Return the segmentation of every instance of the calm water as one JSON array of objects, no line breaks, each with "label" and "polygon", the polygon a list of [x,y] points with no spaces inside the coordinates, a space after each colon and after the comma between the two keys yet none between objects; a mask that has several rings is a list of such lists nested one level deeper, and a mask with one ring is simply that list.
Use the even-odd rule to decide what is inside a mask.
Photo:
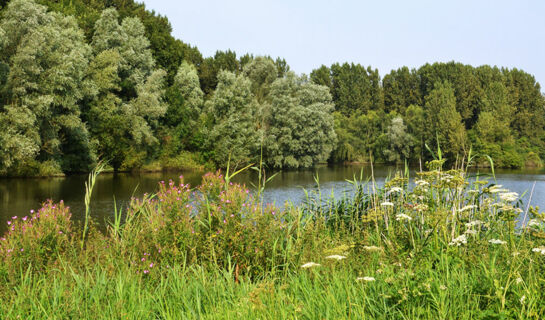
[{"label": "calm water", "polygon": [[[4,232],[7,226],[5,222],[13,215],[23,216],[28,214],[30,210],[39,208],[45,199],[64,200],[72,209],[73,218],[80,219],[84,211],[83,197],[87,175],[76,175],[63,178],[33,179],[0,179],[0,233]],[[298,204],[305,198],[304,188],[308,191],[316,190],[317,184],[314,178],[317,173],[319,179],[320,189],[323,196],[330,196],[334,189],[334,196],[338,197],[352,189],[345,179],[351,179],[355,176],[359,177],[362,171],[364,179],[372,174],[369,166],[323,166],[310,170],[280,172],[267,186],[264,201],[282,205],[287,201]],[[203,172],[184,172],[103,174],[99,176],[93,192],[92,207],[92,215],[100,223],[112,218],[114,205],[114,195],[118,206],[125,206],[132,195],[139,197],[144,193],[151,193],[156,190],[158,181],[171,179],[177,180],[179,175],[183,174],[186,182],[194,186],[200,183]],[[545,170],[501,170],[496,172],[497,182],[520,194],[527,193],[523,201],[528,202],[530,190],[535,182],[531,204],[545,208]],[[395,167],[375,167],[374,172],[377,183],[381,185],[389,174],[395,171]],[[236,182],[245,183],[250,187],[252,182],[257,182],[257,175],[252,172],[246,172],[234,178]],[[416,169],[411,173],[413,177]]]}]

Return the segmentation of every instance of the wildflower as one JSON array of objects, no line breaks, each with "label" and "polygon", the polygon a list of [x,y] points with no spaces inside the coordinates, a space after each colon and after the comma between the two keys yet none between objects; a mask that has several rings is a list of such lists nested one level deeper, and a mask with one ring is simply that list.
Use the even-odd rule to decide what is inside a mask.
[{"label": "wildflower", "polygon": [[389,193],[399,193],[403,192],[403,189],[400,187],[392,187],[389,191]]},{"label": "wildflower", "polygon": [[479,226],[479,225],[483,224],[483,222],[479,220],[473,220],[475,221],[471,221],[465,224],[467,228],[471,228],[475,226]]},{"label": "wildflower", "polygon": [[11,225],[12,222],[11,221],[7,221],[7,224],[10,225]]},{"label": "wildflower", "polygon": [[472,229],[467,229],[464,233],[465,234],[474,235],[478,234],[476,233],[478,232]]},{"label": "wildflower", "polygon": [[356,281],[360,281],[371,282],[377,280],[374,277],[366,276],[362,277],[360,277],[356,278]]},{"label": "wildflower", "polygon": [[496,239],[492,239],[488,241],[489,243],[494,244],[498,244],[502,245],[507,243],[507,242],[502,240]]},{"label": "wildflower", "polygon": [[531,219],[527,224],[527,226],[532,227],[536,226],[536,227],[541,225],[541,223],[536,219]]},{"label": "wildflower", "polygon": [[467,238],[465,234],[464,234],[452,240],[449,244],[449,246],[460,246],[464,244],[467,244]]},{"label": "wildflower", "polygon": [[155,267],[154,266],[154,263],[152,263],[148,266],[151,268]]},{"label": "wildflower", "polygon": [[462,208],[457,211],[462,212],[476,208],[478,207],[475,205],[467,205]]},{"label": "wildflower", "polygon": [[519,284],[523,282],[523,279],[520,277],[519,277],[515,280],[516,284]]},{"label": "wildflower", "polygon": [[149,270],[144,270],[144,272],[143,270],[144,274],[148,274],[149,272]]},{"label": "wildflower", "polygon": [[386,202],[381,203],[381,206],[393,206],[395,205],[391,202],[386,201]]},{"label": "wildflower", "polygon": [[488,189],[489,193],[493,193],[508,192],[509,190],[501,188],[504,186],[500,185],[496,185],[494,186],[493,186]]},{"label": "wildflower", "polygon": [[17,216],[13,216],[12,219],[12,220],[16,220],[18,217]]},{"label": "wildflower", "polygon": [[315,267],[320,266],[322,265],[317,263],[311,262],[309,262],[304,264],[300,267],[305,269]]},{"label": "wildflower", "polygon": [[541,255],[545,255],[545,247],[541,246],[542,247],[534,248],[531,250],[536,253],[540,253]]},{"label": "wildflower", "polygon": [[424,180],[418,180],[416,181],[415,182],[416,185],[421,187],[424,186],[428,186],[429,184],[430,183]]},{"label": "wildflower", "polygon": [[326,259],[337,260],[341,260],[346,258],[346,256],[338,255],[329,255],[331,256],[327,256]]},{"label": "wildflower", "polygon": [[25,250],[23,248],[19,250],[22,252]]},{"label": "wildflower", "polygon": [[517,200],[519,196],[518,193],[514,192],[509,192],[505,193],[500,193],[499,196],[501,200],[508,202],[512,202]]},{"label": "wildflower", "polygon": [[447,290],[447,287],[445,285],[441,285],[439,288],[444,291],[445,290]]},{"label": "wildflower", "polygon": [[413,218],[405,214],[401,213],[402,214],[397,214],[396,216],[396,220],[399,221],[403,221],[401,220],[407,221],[411,221],[412,219]]},{"label": "wildflower", "polygon": [[30,210],[30,212],[32,215],[35,211],[34,210]]},{"label": "wildflower", "polygon": [[419,211],[417,212],[421,212],[424,211],[428,209],[428,206],[424,204],[418,204],[414,206],[414,210]]},{"label": "wildflower", "polygon": [[145,258],[141,258],[141,260],[143,263],[146,259]]},{"label": "wildflower", "polygon": [[363,246],[363,249],[367,251],[378,251],[382,250],[382,248],[375,246]]},{"label": "wildflower", "polygon": [[21,219],[24,221],[25,221],[29,218],[26,216]]}]

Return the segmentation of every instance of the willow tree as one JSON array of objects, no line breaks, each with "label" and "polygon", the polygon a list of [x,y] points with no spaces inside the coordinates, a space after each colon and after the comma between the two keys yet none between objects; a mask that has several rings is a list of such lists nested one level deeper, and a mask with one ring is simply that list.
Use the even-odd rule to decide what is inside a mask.
[{"label": "willow tree", "polygon": [[[9,40],[2,48],[1,56],[9,58],[9,71],[3,91],[5,104],[0,115],[2,131],[3,166],[5,170],[17,162],[24,163],[35,159],[41,162],[47,161],[58,170],[71,171],[87,170],[89,165],[94,161],[93,153],[90,147],[87,129],[80,117],[80,103],[88,93],[88,83],[84,80],[91,51],[85,40],[84,35],[73,18],[54,13],[47,13],[44,8],[28,0],[18,0],[10,3],[3,16],[1,26]],[[14,27],[21,21],[21,28]],[[13,140],[21,143],[14,144]]]},{"label": "willow tree", "polygon": [[456,109],[456,99],[454,94],[454,90],[448,81],[435,83],[434,88],[426,98],[425,111],[426,117],[429,121],[426,139],[429,146],[436,146],[438,142],[443,152],[452,156],[465,153],[467,148],[467,136],[465,128],[462,122],[462,118],[460,114]]},{"label": "willow tree", "polygon": [[225,167],[230,160],[230,166],[235,167],[248,163],[255,159],[259,149],[261,133],[257,128],[255,118],[257,114],[258,105],[251,89],[252,84],[250,80],[243,75],[237,75],[228,71],[221,71],[218,75],[218,85],[211,98],[207,101],[205,110],[212,119],[213,124],[209,133],[208,141],[212,152],[212,158],[217,165]]},{"label": "willow tree", "polygon": [[93,50],[96,55],[91,64],[89,74],[97,89],[95,98],[90,103],[87,117],[93,137],[97,142],[99,153],[109,160],[115,169],[121,168],[130,169],[142,165],[159,143],[155,133],[160,118],[166,113],[167,107],[163,100],[165,71],[153,69],[155,65],[142,23],[136,18],[125,18],[120,25],[116,9],[105,9],[96,23],[92,41]]},{"label": "willow tree", "polygon": [[173,83],[167,90],[168,109],[162,121],[166,126],[163,135],[164,149],[169,156],[173,156],[178,153],[184,148],[199,149],[202,145],[202,129],[203,125],[200,121],[204,102],[203,98],[204,94],[200,87],[199,78],[195,66],[184,61],[180,66],[174,78]]},{"label": "willow tree", "polygon": [[271,166],[279,168],[286,167],[290,168],[309,167],[319,162],[326,161],[336,144],[337,138],[335,133],[332,112],[334,107],[331,96],[327,87],[314,84],[310,82],[305,78],[298,78],[292,73],[288,73],[286,77],[278,79],[273,83],[269,94],[270,112],[266,120],[267,126],[266,141],[265,145],[267,161]]}]

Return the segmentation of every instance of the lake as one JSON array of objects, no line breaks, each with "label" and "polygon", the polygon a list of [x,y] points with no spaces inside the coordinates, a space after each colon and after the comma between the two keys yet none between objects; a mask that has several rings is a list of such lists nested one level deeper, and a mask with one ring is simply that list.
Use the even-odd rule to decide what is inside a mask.
[{"label": "lake", "polygon": [[[71,208],[74,219],[81,219],[84,212],[84,198],[86,175],[74,175],[60,178],[32,179],[10,178],[0,179],[0,234],[7,229],[6,221],[13,216],[27,216],[30,210],[40,208],[43,201],[50,199],[56,201],[63,200]],[[317,191],[316,174],[319,178],[320,189],[324,197],[330,196],[333,192],[336,197],[342,196],[343,192],[350,192],[353,188],[345,179],[359,178],[362,171],[364,179],[371,176],[371,167],[362,165],[336,165],[334,166],[321,166],[307,170],[283,171],[267,184],[263,200],[283,206],[286,201],[298,204],[305,198],[304,188],[308,191]],[[153,193],[156,189],[159,181],[177,180],[179,175],[183,175],[186,183],[196,186],[200,183],[203,172],[197,171],[183,172],[135,173],[106,173],[99,176],[93,192],[91,208],[93,218],[101,224],[113,217],[114,197],[118,207],[126,205],[132,196],[139,197],[146,193]],[[520,170],[496,170],[497,183],[520,194],[527,192],[523,199],[526,204],[532,187],[536,183],[530,204],[545,208],[545,169],[522,169]],[[388,166],[374,166],[374,173],[377,184],[381,185],[389,174],[395,172],[396,168]],[[251,186],[251,183],[257,183],[257,176],[255,172],[247,171],[236,176],[234,181]],[[412,178],[417,170],[415,167],[411,172]],[[486,180],[494,181],[491,177]]]}]

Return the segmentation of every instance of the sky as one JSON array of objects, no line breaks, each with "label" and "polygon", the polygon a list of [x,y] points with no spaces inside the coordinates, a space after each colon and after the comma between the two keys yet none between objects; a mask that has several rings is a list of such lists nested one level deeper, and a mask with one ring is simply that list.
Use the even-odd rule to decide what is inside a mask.
[{"label": "sky", "polygon": [[250,0],[197,0],[191,1],[145,0],[146,7],[168,17],[173,27],[173,36],[197,47],[206,56],[213,56],[216,51],[231,49],[240,56],[246,53],[284,57],[294,72],[307,74],[323,64],[328,66],[336,62],[352,62],[378,69],[382,77],[391,70],[404,66],[416,68],[426,63],[456,61],[476,66],[486,64],[511,68],[516,67],[534,75],[543,87],[545,83],[545,1],[539,0],[432,0],[395,0],[373,1],[341,0],[278,0],[274,1]]}]

